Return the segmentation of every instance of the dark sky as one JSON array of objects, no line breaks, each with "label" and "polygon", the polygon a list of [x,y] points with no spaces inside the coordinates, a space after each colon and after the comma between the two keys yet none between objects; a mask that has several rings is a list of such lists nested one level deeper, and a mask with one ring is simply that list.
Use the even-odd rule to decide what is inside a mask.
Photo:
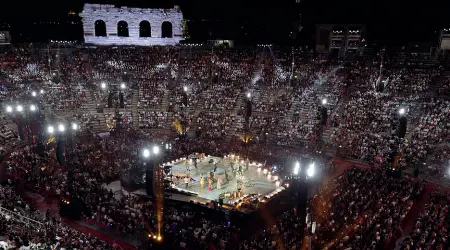
[{"label": "dark sky", "polygon": [[[450,4],[440,0],[423,1],[387,0],[379,1],[359,1],[303,0],[301,7],[304,27],[312,29],[316,23],[366,23],[368,27],[368,32],[371,38],[385,40],[410,40],[419,41],[433,38],[437,29],[449,24],[450,15],[446,14]],[[294,0],[261,1],[251,0],[229,0],[225,1],[207,0],[150,0],[144,1],[129,0],[125,1],[96,1],[94,2],[112,3],[140,7],[170,7],[176,4],[180,5],[187,19],[192,20],[191,32],[198,33],[203,31],[224,29],[227,36],[230,32],[242,35],[235,29],[243,23],[247,25],[246,29],[252,30],[254,34],[258,34],[258,38],[276,37],[279,32],[284,32],[285,27],[298,15],[298,11],[295,7]],[[0,20],[11,22],[15,24],[24,24],[37,20],[66,20],[68,11],[73,10],[80,11],[85,1],[79,0],[49,1],[25,1],[17,0],[0,7]],[[216,20],[217,23],[201,23],[201,19],[210,20]],[[260,30],[255,30],[260,26],[265,27]]]}]

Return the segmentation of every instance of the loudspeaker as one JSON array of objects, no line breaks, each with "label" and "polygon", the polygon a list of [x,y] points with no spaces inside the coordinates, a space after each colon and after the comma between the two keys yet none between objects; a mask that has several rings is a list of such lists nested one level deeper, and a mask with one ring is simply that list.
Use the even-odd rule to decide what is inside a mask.
[{"label": "loudspeaker", "polygon": [[322,107],[321,110],[321,124],[325,126],[327,123],[328,116],[327,112],[327,108],[326,107]]},{"label": "loudspeaker", "polygon": [[307,185],[304,183],[300,183],[299,187],[297,191],[297,215],[300,218],[305,218],[306,221],[306,217],[307,213],[306,210],[308,201],[308,197],[307,193],[308,193],[307,189]]},{"label": "loudspeaker", "polygon": [[109,93],[108,100],[108,108],[112,108],[112,103],[113,93]]},{"label": "loudspeaker", "polygon": [[154,184],[154,162],[155,161],[151,160],[147,163],[146,168],[146,178],[145,176],[146,191],[148,196],[154,196],[155,187]]},{"label": "loudspeaker", "polygon": [[65,166],[64,151],[64,144],[62,140],[61,139],[57,139],[57,143],[56,154],[57,160],[60,165]]},{"label": "loudspeaker", "polygon": [[377,85],[377,92],[383,92],[384,90],[384,83],[383,83],[380,81]]},{"label": "loudspeaker", "polygon": [[20,139],[23,140],[25,139],[24,130],[24,125],[21,118],[20,120],[19,118],[18,123],[18,131]]},{"label": "loudspeaker", "polygon": [[123,93],[120,93],[119,96],[120,108],[124,108],[124,97]]},{"label": "loudspeaker", "polygon": [[246,103],[246,117],[251,117],[252,111],[252,104],[250,100],[247,100]]},{"label": "loudspeaker", "polygon": [[407,126],[407,118],[403,116],[401,118],[400,116],[399,123],[398,135],[400,138],[404,138],[405,134],[406,134]]}]

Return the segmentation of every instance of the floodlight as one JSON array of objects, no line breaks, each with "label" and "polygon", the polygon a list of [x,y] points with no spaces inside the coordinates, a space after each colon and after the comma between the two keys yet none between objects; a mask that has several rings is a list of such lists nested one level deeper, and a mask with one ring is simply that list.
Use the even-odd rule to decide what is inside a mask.
[{"label": "floodlight", "polygon": [[76,123],[72,123],[72,128],[73,130],[77,130],[78,129],[78,125]]},{"label": "floodlight", "polygon": [[298,175],[298,174],[300,171],[300,163],[298,160],[295,164],[293,173],[295,174],[293,175]]},{"label": "floodlight", "polygon": [[308,168],[307,171],[307,176],[309,177],[313,177],[315,173],[315,163],[311,163]]},{"label": "floodlight", "polygon": [[399,111],[400,116],[401,115],[404,115],[405,113],[405,109],[403,108],[402,107]]},{"label": "floodlight", "polygon": [[183,89],[184,92],[187,92],[188,91],[188,87],[186,86],[184,86]]},{"label": "floodlight", "polygon": [[152,150],[153,152],[153,154],[157,155],[159,152],[160,148],[159,147],[155,145]]},{"label": "floodlight", "polygon": [[322,105],[328,104],[327,103],[327,99],[325,97],[322,101]]},{"label": "floodlight", "polygon": [[249,91],[247,94],[247,98],[251,98],[251,93]]},{"label": "floodlight", "polygon": [[144,149],[143,151],[143,155],[146,159],[147,158],[150,156],[150,151],[148,149]]},{"label": "floodlight", "polygon": [[101,83],[101,88],[104,89],[106,88],[106,83]]},{"label": "floodlight", "polygon": [[120,86],[121,89],[125,89],[126,87],[125,83],[122,83]]},{"label": "floodlight", "polygon": [[66,129],[65,128],[63,124],[59,124],[58,126],[58,130],[61,132],[62,132]]},{"label": "floodlight", "polygon": [[48,131],[49,133],[53,133],[54,131],[54,127],[52,126],[48,126]]},{"label": "floodlight", "polygon": [[7,106],[6,109],[7,112],[9,113],[13,112],[13,108],[11,106]]},{"label": "floodlight", "polygon": [[159,241],[161,241],[162,237],[160,236],[158,236],[157,239]]},{"label": "floodlight", "polygon": [[18,112],[22,112],[23,111],[23,107],[20,105],[18,105],[16,109],[17,109]]},{"label": "floodlight", "polygon": [[44,90],[42,88],[40,91],[40,94],[44,94]]},{"label": "floodlight", "polygon": [[30,111],[35,111],[36,110],[36,106],[34,105],[30,105]]},{"label": "floodlight", "polygon": [[34,97],[38,94],[34,91],[31,93],[33,97]]}]

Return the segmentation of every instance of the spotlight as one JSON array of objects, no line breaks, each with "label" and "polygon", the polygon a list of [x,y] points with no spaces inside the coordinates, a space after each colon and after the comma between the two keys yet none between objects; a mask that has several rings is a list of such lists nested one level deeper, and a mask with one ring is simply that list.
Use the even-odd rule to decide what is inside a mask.
[{"label": "spotlight", "polygon": [[188,90],[187,86],[184,86],[183,89],[184,92],[187,92]]},{"label": "spotlight", "polygon": [[401,115],[404,115],[405,113],[405,109],[403,108],[402,107],[399,111],[400,116]]},{"label": "spotlight", "polygon": [[160,236],[158,236],[157,239],[159,241],[161,241],[162,237]]},{"label": "spotlight", "polygon": [[313,177],[315,173],[315,163],[311,163],[307,170],[307,176],[309,177]]},{"label": "spotlight", "polygon": [[53,126],[49,126],[48,129],[48,131],[49,133],[53,133],[54,131],[54,127]]},{"label": "spotlight", "polygon": [[16,109],[17,109],[18,112],[22,112],[23,111],[23,107],[20,105],[18,105]]},{"label": "spotlight", "polygon": [[72,128],[73,130],[77,130],[78,129],[78,125],[76,123],[72,123]]},{"label": "spotlight", "polygon": [[157,155],[159,152],[160,148],[158,146],[154,146],[152,150],[153,152],[153,154]]},{"label": "spotlight", "polygon": [[101,88],[104,89],[106,88],[106,83],[101,83]]},{"label": "spotlight", "polygon": [[65,128],[63,124],[59,124],[58,126],[58,130],[61,132],[62,132],[66,129]]},{"label": "spotlight", "polygon": [[328,104],[327,103],[327,99],[324,98],[322,101],[322,105]]},{"label": "spotlight", "polygon": [[7,112],[9,113],[13,112],[13,108],[11,106],[7,106],[6,109]]},{"label": "spotlight", "polygon": [[300,170],[300,163],[298,160],[295,164],[293,173],[295,174],[293,175],[298,175],[298,174]]},{"label": "spotlight", "polygon": [[251,93],[249,91],[247,94],[247,98],[251,98]]},{"label": "spotlight", "polygon": [[125,89],[126,87],[125,83],[122,83],[120,86],[121,89]]},{"label": "spotlight", "polygon": [[31,111],[35,111],[36,110],[36,106],[35,105],[31,105],[30,108]]},{"label": "spotlight", "polygon": [[40,91],[40,94],[44,94],[44,90],[42,88]]},{"label": "spotlight", "polygon": [[33,97],[34,97],[38,94],[34,91],[31,93]]},{"label": "spotlight", "polygon": [[150,156],[150,151],[148,149],[144,149],[143,151],[143,155],[146,159],[147,158]]}]

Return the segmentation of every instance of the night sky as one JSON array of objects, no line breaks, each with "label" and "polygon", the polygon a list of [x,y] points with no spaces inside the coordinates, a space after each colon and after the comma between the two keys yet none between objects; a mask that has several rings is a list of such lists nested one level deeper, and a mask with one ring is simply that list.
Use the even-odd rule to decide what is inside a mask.
[{"label": "night sky", "polygon": [[[367,23],[368,39],[380,41],[386,43],[402,43],[406,41],[426,41],[437,38],[436,31],[450,23],[450,15],[446,14],[449,4],[444,5],[445,1],[435,1],[417,2],[400,0],[384,1],[341,1],[319,0],[303,0],[300,5],[296,5],[294,0],[262,1],[248,0],[229,0],[225,1],[203,0],[186,0],[144,1],[129,0],[125,1],[87,1],[89,2],[106,3],[140,7],[170,7],[176,4],[180,5],[188,22],[191,38],[199,41],[216,38],[237,39],[246,42],[268,42],[279,43],[292,42],[288,35],[294,22],[302,13],[302,24],[304,28],[301,34],[301,41],[310,41],[315,29],[315,24],[322,23]],[[16,1],[6,4],[0,8],[0,26],[4,29],[10,29],[14,39],[18,42],[23,41],[37,41],[78,39],[82,38],[82,31],[77,17],[68,15],[69,10],[81,11],[84,0],[66,0],[64,1]]]}]

